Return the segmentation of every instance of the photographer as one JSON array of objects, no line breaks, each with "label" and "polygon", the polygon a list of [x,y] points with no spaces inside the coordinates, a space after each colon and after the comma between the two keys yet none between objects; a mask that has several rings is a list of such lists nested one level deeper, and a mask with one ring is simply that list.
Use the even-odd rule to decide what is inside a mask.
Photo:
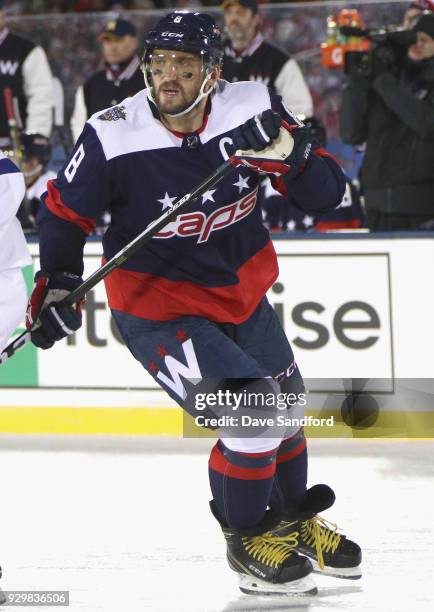
[{"label": "photographer", "polygon": [[391,37],[378,44],[358,65],[349,56],[346,68],[348,79],[343,94],[340,121],[341,138],[346,144],[359,145],[366,142],[366,152],[361,171],[360,179],[365,198],[368,226],[373,230],[413,230],[434,217],[434,13],[423,13],[412,29],[413,43],[409,45],[401,40]]}]

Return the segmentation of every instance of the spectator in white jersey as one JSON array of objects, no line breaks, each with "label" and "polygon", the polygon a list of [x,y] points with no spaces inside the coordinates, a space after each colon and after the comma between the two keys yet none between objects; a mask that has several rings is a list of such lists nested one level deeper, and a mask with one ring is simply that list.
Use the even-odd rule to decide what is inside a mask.
[{"label": "spectator in white jersey", "polygon": [[51,72],[46,55],[43,49],[29,40],[9,31],[6,24],[6,13],[4,9],[4,1],[0,0],[0,149],[10,149],[12,144],[4,93],[5,89],[11,89],[15,118],[19,127],[28,133],[36,133],[50,138],[52,128],[54,99],[53,98],[53,82]]},{"label": "spectator in white jersey", "polygon": [[71,130],[75,142],[80,134],[88,118],[97,112],[117,104],[127,97],[134,95],[143,88],[143,78],[140,68],[140,61],[137,53],[139,44],[136,28],[131,22],[121,18],[109,20],[99,36],[105,67],[89,77],[76,93],[73,113],[71,119]]}]

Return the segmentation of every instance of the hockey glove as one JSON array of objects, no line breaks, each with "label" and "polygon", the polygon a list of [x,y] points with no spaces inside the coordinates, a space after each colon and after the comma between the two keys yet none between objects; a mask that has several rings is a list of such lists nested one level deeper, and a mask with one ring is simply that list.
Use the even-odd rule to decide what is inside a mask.
[{"label": "hockey glove", "polygon": [[237,128],[233,131],[232,139],[235,149],[261,151],[270,145],[274,139],[278,138],[280,125],[280,116],[276,113],[269,109],[253,117]]},{"label": "hockey glove", "polygon": [[35,275],[35,286],[28,302],[26,317],[26,326],[29,331],[36,321],[37,327],[31,331],[31,339],[34,345],[43,349],[51,348],[54,343],[79,329],[82,323],[82,308],[83,300],[74,305],[64,304],[55,304],[62,300],[73,290],[82,283],[82,278],[70,273],[58,273],[48,274],[41,271]]},{"label": "hockey glove", "polygon": [[[310,154],[312,145],[309,130],[303,126],[297,124],[291,125],[282,119],[274,112],[273,116],[279,119],[280,128],[275,136],[271,136],[271,129],[269,133],[271,142],[260,150],[238,148],[232,157],[232,163],[236,166],[242,165],[255,171],[280,176],[285,175],[286,178],[292,179],[302,171]],[[239,140],[233,138],[234,144],[238,147]]]}]

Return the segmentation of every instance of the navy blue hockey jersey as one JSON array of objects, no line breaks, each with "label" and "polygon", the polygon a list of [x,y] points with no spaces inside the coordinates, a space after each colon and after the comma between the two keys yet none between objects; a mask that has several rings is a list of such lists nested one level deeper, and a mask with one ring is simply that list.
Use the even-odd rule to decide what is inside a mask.
[{"label": "navy blue hockey jersey", "polygon": [[[291,123],[296,122],[282,105],[279,96],[271,96],[267,88],[259,83],[229,83],[219,81],[201,128],[194,136],[171,132],[161,123],[144,90],[117,106],[92,116],[77,143],[71,158],[48,187],[39,219],[41,267],[46,272],[62,270],[82,274],[82,252],[86,236],[94,229],[96,217],[107,208],[111,213],[111,224],[103,238],[104,258],[110,258],[142,231],[178,198],[189,192],[211,173],[233,152],[231,134],[234,129],[254,115],[273,106]],[[278,275],[277,260],[267,229],[263,226],[260,208],[256,205],[258,178],[256,173],[245,168],[236,168],[213,188],[206,192],[192,210],[180,215],[163,229],[137,253],[105,279],[110,308],[153,320],[169,320],[190,313],[217,321],[238,323],[247,319]],[[285,187],[301,205],[327,208],[337,205],[342,197],[338,164],[319,150],[310,157],[302,175]],[[322,195],[313,202],[313,195],[319,191]]]}]

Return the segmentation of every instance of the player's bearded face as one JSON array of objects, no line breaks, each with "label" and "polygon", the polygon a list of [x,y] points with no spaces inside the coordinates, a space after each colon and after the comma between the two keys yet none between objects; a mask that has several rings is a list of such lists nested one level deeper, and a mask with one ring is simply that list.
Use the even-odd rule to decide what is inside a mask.
[{"label": "player's bearded face", "polygon": [[203,62],[200,57],[190,53],[155,50],[150,61],[150,67],[154,92],[154,98],[160,112],[174,114],[182,112],[188,108],[198,96],[204,76]]}]

